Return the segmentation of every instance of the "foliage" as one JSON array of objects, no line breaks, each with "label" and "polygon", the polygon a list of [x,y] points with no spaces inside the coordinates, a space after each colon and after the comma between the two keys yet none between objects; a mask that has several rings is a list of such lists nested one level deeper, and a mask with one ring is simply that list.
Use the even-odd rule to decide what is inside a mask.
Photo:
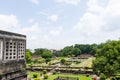
[{"label": "foliage", "polygon": [[75,48],[72,46],[69,46],[65,47],[63,50],[62,48],[61,54],[64,56],[72,55],[70,56],[74,55],[76,56],[80,55],[81,51],[79,50],[81,49]]},{"label": "foliage", "polygon": [[65,59],[61,59],[60,62],[63,64],[65,64],[66,60]]},{"label": "foliage", "polygon": [[100,80],[106,80],[106,76],[102,73],[100,75]]},{"label": "foliage", "polygon": [[32,62],[37,63],[39,62],[39,59],[36,59]]},{"label": "foliage", "polygon": [[75,63],[78,64],[81,62],[77,60]]},{"label": "foliage", "polygon": [[51,61],[51,58],[46,58],[45,61],[47,63]]},{"label": "foliage", "polygon": [[89,74],[86,74],[86,77],[89,77]]},{"label": "foliage", "polygon": [[48,74],[45,74],[44,77],[44,79],[48,79]]},{"label": "foliage", "polygon": [[42,54],[42,58],[48,59],[46,58],[52,58],[52,53],[51,52],[47,50],[48,51],[44,51]]},{"label": "foliage", "polygon": [[53,75],[54,75],[58,72],[55,71],[53,71]]},{"label": "foliage", "polygon": [[66,62],[65,64],[68,66],[72,64],[71,62]]},{"label": "foliage", "polygon": [[61,56],[69,56],[67,57],[72,56],[79,56],[80,54],[89,53],[93,55],[97,54],[96,53],[96,48],[97,50],[98,46],[97,44],[90,44],[92,45],[88,44],[76,44],[73,46],[68,46],[64,47],[61,51],[57,51],[53,54],[58,57]]},{"label": "foliage", "polygon": [[40,73],[40,76],[42,76],[42,73]]},{"label": "foliage", "polygon": [[[53,80],[59,76],[63,76],[68,77],[68,76],[75,77],[79,77],[79,80],[92,80],[92,77],[91,76],[87,77],[83,75],[72,74],[68,74],[60,73],[61,74],[51,75],[49,76],[47,80]],[[33,77],[31,76],[35,73],[37,73],[39,76],[40,72],[28,72],[28,77]],[[43,78],[43,80],[44,80],[44,79]]]},{"label": "foliage", "polygon": [[47,72],[47,70],[43,70],[43,74],[46,74]]},{"label": "foliage", "polygon": [[38,76],[38,74],[34,73],[33,76],[33,78],[37,78]]},{"label": "foliage", "polygon": [[108,41],[105,43],[100,44],[97,50],[96,49],[97,54],[96,52],[96,58],[93,62],[93,69],[96,73],[97,72],[103,73],[108,77],[112,75],[118,73],[116,72],[120,70],[120,63],[119,65],[120,61],[120,41],[109,41],[111,40]]},{"label": "foliage", "polygon": [[37,55],[42,55],[42,54],[45,49],[41,49],[37,48],[38,49],[34,49],[34,54]]},{"label": "foliage", "polygon": [[26,60],[27,62],[31,62],[31,53],[28,51],[26,51],[25,57],[26,55]]},{"label": "foliage", "polygon": [[116,76],[116,78],[115,76],[116,80],[120,80],[120,76]]},{"label": "foliage", "polygon": [[76,48],[80,49],[82,54],[85,53],[89,53],[94,55],[96,52],[97,46],[99,45],[95,44],[90,44],[92,45],[88,44],[76,44],[75,47]]}]

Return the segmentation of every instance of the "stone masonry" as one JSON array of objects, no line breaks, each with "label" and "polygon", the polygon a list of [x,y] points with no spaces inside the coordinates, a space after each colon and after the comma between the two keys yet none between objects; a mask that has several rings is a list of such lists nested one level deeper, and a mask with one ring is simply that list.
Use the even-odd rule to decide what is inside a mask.
[{"label": "stone masonry", "polygon": [[26,36],[24,35],[19,34],[5,31],[0,30],[0,80],[27,80],[26,68],[25,63],[25,57],[26,41]]}]

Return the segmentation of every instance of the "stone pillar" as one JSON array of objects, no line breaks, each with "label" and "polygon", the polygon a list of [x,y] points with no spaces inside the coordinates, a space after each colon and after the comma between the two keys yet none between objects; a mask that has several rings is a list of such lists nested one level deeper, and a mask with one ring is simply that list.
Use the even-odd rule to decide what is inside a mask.
[{"label": "stone pillar", "polygon": [[0,60],[2,60],[3,52],[3,41],[4,40],[0,39]]}]

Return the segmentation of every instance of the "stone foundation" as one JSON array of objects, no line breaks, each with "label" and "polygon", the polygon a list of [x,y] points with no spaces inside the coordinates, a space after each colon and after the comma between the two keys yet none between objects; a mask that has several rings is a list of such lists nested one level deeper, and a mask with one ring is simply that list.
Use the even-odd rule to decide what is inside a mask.
[{"label": "stone foundation", "polygon": [[25,60],[12,60],[8,61],[1,61],[0,64],[0,80],[27,80],[27,75],[26,71]]}]

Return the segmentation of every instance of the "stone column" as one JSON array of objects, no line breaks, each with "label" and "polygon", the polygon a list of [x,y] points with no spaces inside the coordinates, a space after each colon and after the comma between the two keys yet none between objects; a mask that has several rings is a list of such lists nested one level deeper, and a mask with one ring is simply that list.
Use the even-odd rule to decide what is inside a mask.
[{"label": "stone column", "polygon": [[2,60],[3,52],[3,41],[4,40],[0,39],[0,60]]},{"label": "stone column", "polygon": [[6,51],[6,40],[4,36],[3,39],[3,47],[2,56],[2,60],[6,60],[4,58]]}]

